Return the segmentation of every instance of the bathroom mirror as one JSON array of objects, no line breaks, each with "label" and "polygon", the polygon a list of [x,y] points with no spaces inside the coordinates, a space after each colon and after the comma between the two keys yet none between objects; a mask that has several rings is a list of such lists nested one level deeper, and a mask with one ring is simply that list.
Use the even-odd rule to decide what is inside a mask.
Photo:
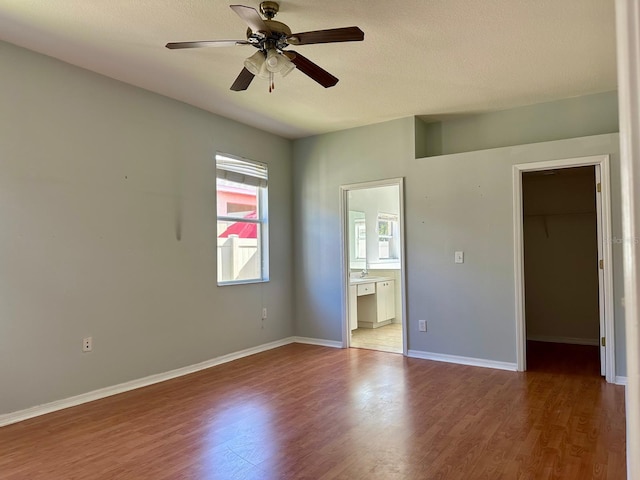
[{"label": "bathroom mirror", "polygon": [[381,213],[379,212],[377,216],[378,251],[378,259],[381,261],[397,260],[399,257],[399,222],[397,214],[389,213]]},{"label": "bathroom mirror", "polygon": [[399,186],[386,185],[372,188],[355,189],[349,192],[347,210],[349,214],[349,265],[352,270],[400,269],[400,215]]}]

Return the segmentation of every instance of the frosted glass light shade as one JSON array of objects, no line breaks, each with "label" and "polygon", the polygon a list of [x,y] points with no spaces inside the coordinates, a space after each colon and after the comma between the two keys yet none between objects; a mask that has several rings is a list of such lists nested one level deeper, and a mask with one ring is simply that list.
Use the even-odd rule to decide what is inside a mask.
[{"label": "frosted glass light shade", "polygon": [[295,67],[289,59],[289,58],[273,49],[269,49],[267,52],[266,61],[266,66],[267,70],[273,73],[281,73],[284,77]]},{"label": "frosted glass light shade", "polygon": [[268,69],[267,68],[267,64],[265,60],[261,66],[260,70],[258,74],[259,77],[265,79],[269,79],[270,77],[270,73]]},{"label": "frosted glass light shade", "polygon": [[291,71],[295,69],[295,65],[291,62],[289,58],[284,55],[281,55],[282,59],[282,67],[280,71],[280,72],[283,78],[284,77],[290,73]]},{"label": "frosted glass light shade", "polygon": [[266,59],[266,63],[267,69],[271,72],[276,73],[280,71],[282,67],[282,63],[281,56],[275,49],[268,49]]},{"label": "frosted glass light shade", "polygon": [[258,51],[244,61],[244,65],[246,69],[254,75],[260,75],[261,70],[265,63],[265,56],[262,51]]}]

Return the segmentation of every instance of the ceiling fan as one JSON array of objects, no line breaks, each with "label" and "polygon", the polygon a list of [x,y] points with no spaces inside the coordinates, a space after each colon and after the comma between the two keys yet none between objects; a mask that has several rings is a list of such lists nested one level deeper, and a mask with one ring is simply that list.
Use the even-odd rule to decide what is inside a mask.
[{"label": "ceiling fan", "polygon": [[341,42],[360,41],[364,40],[364,32],[355,26],[297,33],[292,33],[288,26],[273,19],[279,10],[279,3],[272,1],[263,1],[259,8],[265,19],[261,17],[257,10],[251,7],[240,5],[230,5],[231,9],[248,25],[246,40],[221,40],[178,42],[167,43],[165,48],[172,49],[235,46],[253,46],[259,50],[245,60],[244,67],[232,85],[230,90],[237,91],[246,90],[255,76],[268,79],[270,93],[274,87],[274,73],[280,73],[283,77],[296,68],[324,87],[332,87],[338,82],[337,78],[302,55],[291,50],[284,50],[290,45],[300,45]]}]

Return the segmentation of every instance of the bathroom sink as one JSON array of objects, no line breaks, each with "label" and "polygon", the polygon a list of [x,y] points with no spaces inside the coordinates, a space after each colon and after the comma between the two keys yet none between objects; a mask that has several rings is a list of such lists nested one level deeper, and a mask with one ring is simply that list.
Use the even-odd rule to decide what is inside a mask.
[{"label": "bathroom sink", "polygon": [[350,278],[350,284],[353,285],[365,283],[371,283],[388,280],[392,280],[391,279],[390,277],[384,277],[369,276],[365,277],[355,277]]}]

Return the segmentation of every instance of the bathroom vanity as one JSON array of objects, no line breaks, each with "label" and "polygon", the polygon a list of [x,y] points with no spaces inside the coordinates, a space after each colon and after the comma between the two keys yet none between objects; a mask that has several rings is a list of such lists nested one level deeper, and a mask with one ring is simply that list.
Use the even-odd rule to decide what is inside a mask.
[{"label": "bathroom vanity", "polygon": [[390,277],[373,277],[353,278],[350,279],[349,292],[349,323],[351,331],[357,328],[377,328],[391,323],[395,316],[395,280]]}]

